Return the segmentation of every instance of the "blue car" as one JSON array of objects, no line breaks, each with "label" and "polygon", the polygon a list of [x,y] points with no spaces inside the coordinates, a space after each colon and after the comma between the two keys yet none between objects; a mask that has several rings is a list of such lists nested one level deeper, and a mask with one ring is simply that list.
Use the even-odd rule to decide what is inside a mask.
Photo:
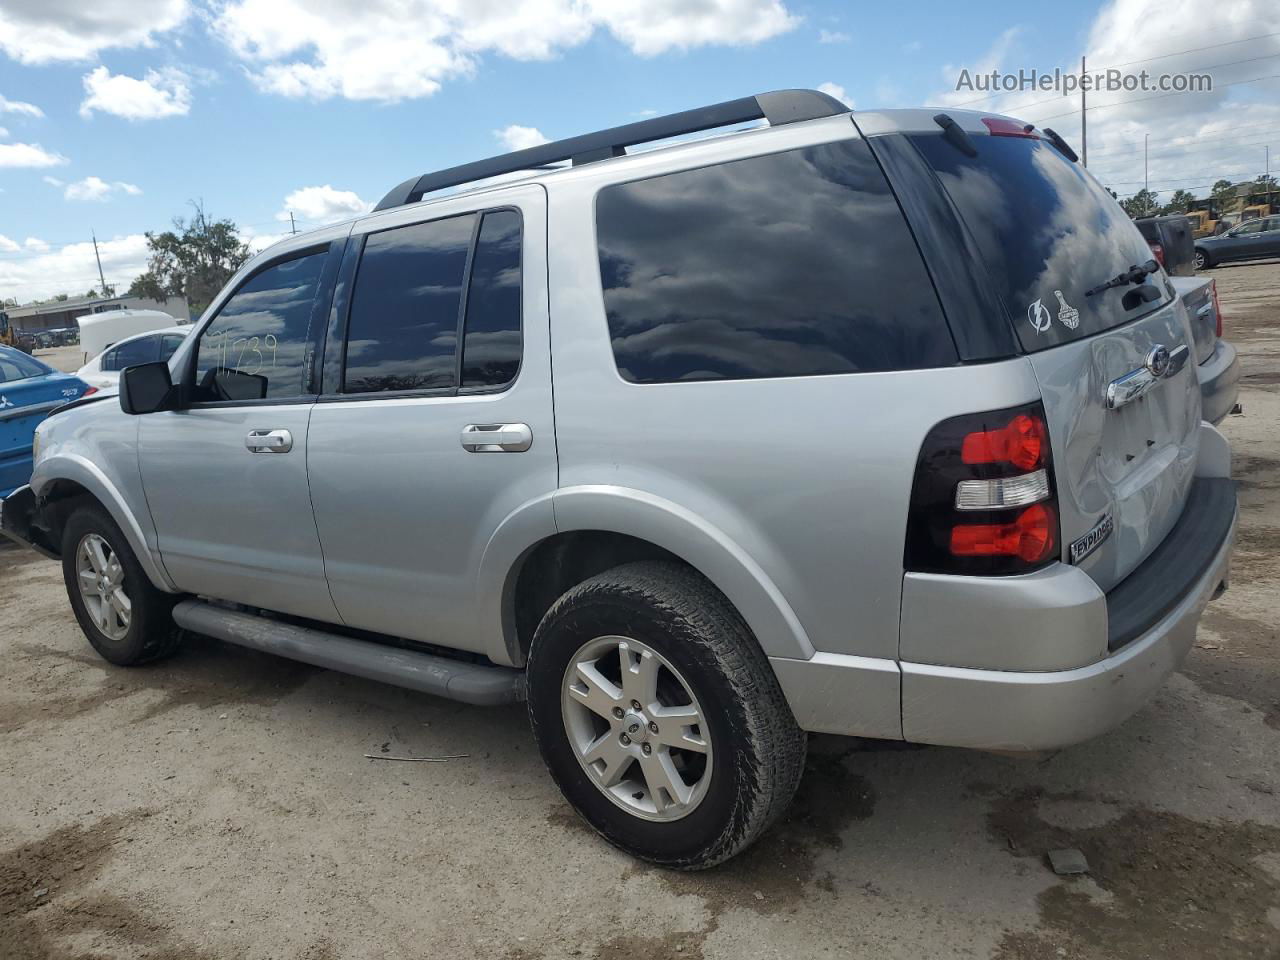
[{"label": "blue car", "polygon": [[55,408],[84,396],[90,389],[86,383],[73,375],[57,372],[40,361],[14,348],[0,345],[0,499],[28,482],[33,467],[32,452],[34,431],[40,422]]}]

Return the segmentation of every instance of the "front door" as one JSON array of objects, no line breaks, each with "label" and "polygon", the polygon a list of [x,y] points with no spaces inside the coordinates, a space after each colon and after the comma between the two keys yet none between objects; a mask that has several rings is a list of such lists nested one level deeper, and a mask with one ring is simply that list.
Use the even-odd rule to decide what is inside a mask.
[{"label": "front door", "polygon": [[322,620],[338,620],[328,590],[308,492],[306,442],[316,394],[311,368],[342,243],[296,252],[252,274],[223,304],[203,330],[185,369],[185,399],[182,409],[145,415],[140,422],[139,448],[142,479],[164,566],[181,590]]},{"label": "front door", "polygon": [[356,226],[347,257],[360,256],[352,284],[340,284],[334,312],[342,316],[325,349],[325,392],[312,414],[309,448],[311,494],[332,596],[346,624],[396,636],[482,652],[488,644],[475,627],[480,604],[475,583],[484,550],[502,520],[521,506],[553,492],[557,481],[550,375],[545,243],[546,197],[541,187],[514,187],[479,207],[467,197],[424,210],[407,208]]}]

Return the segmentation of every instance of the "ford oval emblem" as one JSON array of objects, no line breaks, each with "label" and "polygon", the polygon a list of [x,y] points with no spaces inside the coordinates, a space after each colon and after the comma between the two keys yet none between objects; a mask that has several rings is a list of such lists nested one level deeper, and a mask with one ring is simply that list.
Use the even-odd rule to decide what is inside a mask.
[{"label": "ford oval emblem", "polygon": [[1169,372],[1171,364],[1171,356],[1169,350],[1163,345],[1157,345],[1150,350],[1145,359],[1145,366],[1152,376],[1158,379],[1163,377]]}]

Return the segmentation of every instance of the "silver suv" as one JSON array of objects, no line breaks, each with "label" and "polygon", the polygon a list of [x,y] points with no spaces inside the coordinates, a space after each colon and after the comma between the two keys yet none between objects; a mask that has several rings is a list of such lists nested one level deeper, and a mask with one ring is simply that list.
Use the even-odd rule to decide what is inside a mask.
[{"label": "silver suv", "polygon": [[[669,868],[706,868],[745,849],[787,808],[804,766],[807,731],[1022,752],[1060,747],[1107,731],[1139,707],[1186,655],[1204,605],[1225,587],[1237,513],[1227,440],[1202,418],[1187,315],[1139,232],[1057,135],[1002,117],[912,110],[855,113],[820,92],[788,90],[658,118],[408,180],[366,217],[280,242],[245,265],[171,360],[125,370],[119,398],[74,402],[40,427],[32,484],[5,500],[0,527],[62,562],[72,609],[93,646],[112,664],[132,665],[172,653],[182,633],[201,634],[478,705],[524,700],[550,774],[587,822],[618,847]],[[762,119],[770,123],[691,141],[686,135]]]}]

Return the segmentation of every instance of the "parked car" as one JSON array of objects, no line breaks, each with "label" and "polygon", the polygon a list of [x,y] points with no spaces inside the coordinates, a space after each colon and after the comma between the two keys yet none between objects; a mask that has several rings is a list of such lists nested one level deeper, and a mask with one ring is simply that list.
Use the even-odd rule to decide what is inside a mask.
[{"label": "parked car", "polygon": [[[669,868],[706,868],[746,848],[786,809],[803,771],[807,731],[987,749],[1033,751],[1073,744],[1114,727],[1146,701],[1190,649],[1203,606],[1225,588],[1237,507],[1226,438],[1203,419],[1186,310],[1127,215],[1056,134],[979,112],[858,112],[819,92],[786,90],[649,120],[407,180],[357,220],[286,239],[247,262],[170,360],[128,368],[116,400],[75,403],[43,425],[32,484],[3,501],[0,531],[61,560],[72,608],[90,643],[112,664],[135,665],[173,653],[184,630],[478,705],[526,700],[534,735],[553,779],[588,824],[621,849]],[[759,119],[770,125],[626,154],[626,147]],[[472,182],[529,170],[523,180]]]},{"label": "parked car", "polygon": [[110,346],[132,335],[166,329],[175,325],[175,318],[163,311],[140,309],[117,309],[78,317],[79,331],[84,363],[106,350]]},{"label": "parked car", "polygon": [[194,327],[187,325],[166,327],[158,330],[125,338],[95,357],[77,371],[77,375],[87,383],[101,390],[115,390],[122,371],[128,367],[152,362],[163,361],[167,362]]},{"label": "parked car", "polygon": [[1134,221],[1150,248],[1155,258],[1170,276],[1193,276],[1195,272],[1195,243],[1191,221],[1186,215],[1176,214],[1154,217],[1141,218]]},{"label": "parked car", "polygon": [[1202,397],[1202,418],[1216,426],[1237,407],[1240,367],[1237,352],[1233,345],[1223,338],[1223,317],[1215,280],[1199,277],[1173,277],[1171,281],[1189,316],[1193,335],[1193,351]]},{"label": "parked car", "polygon": [[1195,269],[1204,269],[1228,262],[1280,257],[1280,216],[1270,216],[1242,222],[1218,236],[1200,238],[1195,241]]},{"label": "parked car", "polygon": [[32,468],[33,436],[37,426],[51,411],[64,404],[80,398],[91,392],[90,387],[77,377],[57,372],[39,360],[13,347],[0,345],[0,497],[5,497],[28,482]]}]

